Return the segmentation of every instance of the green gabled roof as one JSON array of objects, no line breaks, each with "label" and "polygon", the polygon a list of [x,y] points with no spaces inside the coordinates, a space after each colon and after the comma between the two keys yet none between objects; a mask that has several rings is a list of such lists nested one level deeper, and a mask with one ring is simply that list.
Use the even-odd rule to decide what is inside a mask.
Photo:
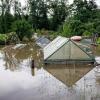
[{"label": "green gabled roof", "polygon": [[[45,60],[58,60],[56,59],[61,60],[94,60],[94,56],[90,54],[87,52],[85,51],[87,50],[83,50],[88,48],[89,49],[88,47],[84,46],[83,47],[85,48],[80,47],[78,43],[71,40],[72,39],[67,39],[66,42],[65,40],[63,44],[58,47],[60,48],[58,48],[48,56]],[[53,49],[52,47],[51,50]]]}]

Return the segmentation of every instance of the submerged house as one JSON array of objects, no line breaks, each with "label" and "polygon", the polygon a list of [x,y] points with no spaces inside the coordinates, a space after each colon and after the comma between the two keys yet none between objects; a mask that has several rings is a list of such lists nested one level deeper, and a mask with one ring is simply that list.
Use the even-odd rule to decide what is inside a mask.
[{"label": "submerged house", "polygon": [[92,50],[86,45],[82,44],[78,42],[76,42],[68,38],[63,37],[59,36],[58,37],[48,44],[48,45],[43,48],[44,56],[44,62],[47,63],[59,62],[59,63],[63,62],[65,63],[74,62],[78,61],[76,62],[94,62],[94,57],[92,53]]}]

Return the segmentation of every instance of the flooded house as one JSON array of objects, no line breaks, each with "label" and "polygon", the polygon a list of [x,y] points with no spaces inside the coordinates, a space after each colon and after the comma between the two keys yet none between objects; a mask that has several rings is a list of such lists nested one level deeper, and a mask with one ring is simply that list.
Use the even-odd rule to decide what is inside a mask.
[{"label": "flooded house", "polygon": [[44,62],[47,63],[52,63],[50,62],[54,63],[52,62],[56,63],[55,62],[59,63],[63,63],[76,62],[84,62],[88,63],[96,61],[94,59],[94,54],[93,56],[92,51],[90,47],[81,43],[82,42],[76,42],[70,39],[71,38],[67,38],[59,36],[51,42],[46,46],[43,48],[44,58]]},{"label": "flooded house", "polygon": [[[3,47],[0,51],[0,77],[0,100],[100,100],[100,66],[96,66],[96,67],[91,64],[77,64],[79,63],[67,64],[67,62],[64,66],[64,64],[40,64],[43,63],[39,61],[43,58],[40,56],[39,55],[39,49],[40,49],[37,45],[30,43],[29,45],[29,43],[26,45],[18,45],[20,44],[13,46],[14,45]],[[84,51],[87,51],[92,57],[90,48],[85,45],[84,45],[79,42],[77,42],[77,44],[80,48],[81,46],[88,49],[84,49]],[[35,60],[37,62],[34,69],[31,66],[31,60]],[[97,55],[100,55],[100,47],[98,46],[96,51]],[[77,52],[73,54],[78,54]],[[38,67],[38,63],[39,65],[41,67]],[[8,80],[9,78],[9,82]]]}]

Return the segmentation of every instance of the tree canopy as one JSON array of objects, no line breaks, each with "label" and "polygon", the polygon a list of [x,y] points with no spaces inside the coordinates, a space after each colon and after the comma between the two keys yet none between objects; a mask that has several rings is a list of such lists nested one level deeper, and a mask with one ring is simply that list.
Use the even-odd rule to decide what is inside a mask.
[{"label": "tree canopy", "polygon": [[[17,29],[18,27],[20,28],[23,23],[25,24],[23,28],[20,29],[21,33],[20,34],[23,38],[23,29],[25,34],[26,35],[30,28],[34,30],[35,32],[38,28],[40,30],[44,29],[46,30],[58,32],[58,34],[66,36],[79,35],[89,34],[96,33],[100,33],[100,10],[95,2],[95,0],[74,0],[73,3],[74,4],[69,5],[68,0],[28,0],[26,5],[24,7],[22,6],[20,1],[14,0],[0,0],[0,33],[3,34],[5,34],[14,31],[19,34],[17,31],[12,29],[16,28]],[[17,28],[16,27],[16,25],[19,25]],[[13,14],[12,12],[13,10]],[[26,29],[27,27],[27,31]]]}]

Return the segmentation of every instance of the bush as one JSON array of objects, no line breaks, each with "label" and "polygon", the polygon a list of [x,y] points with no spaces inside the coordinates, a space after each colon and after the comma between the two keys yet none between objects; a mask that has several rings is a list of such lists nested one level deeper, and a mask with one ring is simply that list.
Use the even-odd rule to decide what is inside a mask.
[{"label": "bush", "polygon": [[62,30],[61,35],[64,36],[70,37],[74,35],[82,35],[83,31],[84,33],[84,29],[83,25],[80,20],[69,19],[69,20],[64,23],[63,26]]},{"label": "bush", "polygon": [[31,25],[25,20],[19,20],[15,21],[12,25],[13,32],[14,31],[15,31],[21,41],[22,41],[24,37],[28,37],[26,38],[30,39],[32,35],[31,29]]},{"label": "bush", "polygon": [[8,44],[9,43],[15,43],[19,42],[19,39],[15,32],[9,32],[11,33],[4,34],[0,34],[0,44],[2,44],[2,45],[6,43]]},{"label": "bush", "polygon": [[100,36],[97,40],[97,44],[100,44]]},{"label": "bush", "polygon": [[8,38],[9,37],[5,34],[0,34],[0,41],[6,41]]},{"label": "bush", "polygon": [[95,32],[94,23],[93,22],[89,22],[84,24],[85,30],[87,30],[89,32],[94,33]]},{"label": "bush", "polygon": [[99,37],[100,35],[100,26],[99,24],[96,28],[96,32],[99,33]]},{"label": "bush", "polygon": [[62,26],[59,27],[59,31],[58,31],[61,36],[64,36],[67,37],[65,36],[70,37],[71,33],[71,30],[70,23],[65,22]]},{"label": "bush", "polygon": [[92,34],[92,33],[86,30],[83,34],[83,36],[91,36]]},{"label": "bush", "polygon": [[9,37],[5,34],[0,34],[0,44],[5,44],[7,42],[8,38]]},{"label": "bush", "polygon": [[18,36],[17,36],[16,32],[9,32],[11,33],[7,33],[8,39],[6,40],[10,43],[19,43],[19,41],[20,41]]}]

